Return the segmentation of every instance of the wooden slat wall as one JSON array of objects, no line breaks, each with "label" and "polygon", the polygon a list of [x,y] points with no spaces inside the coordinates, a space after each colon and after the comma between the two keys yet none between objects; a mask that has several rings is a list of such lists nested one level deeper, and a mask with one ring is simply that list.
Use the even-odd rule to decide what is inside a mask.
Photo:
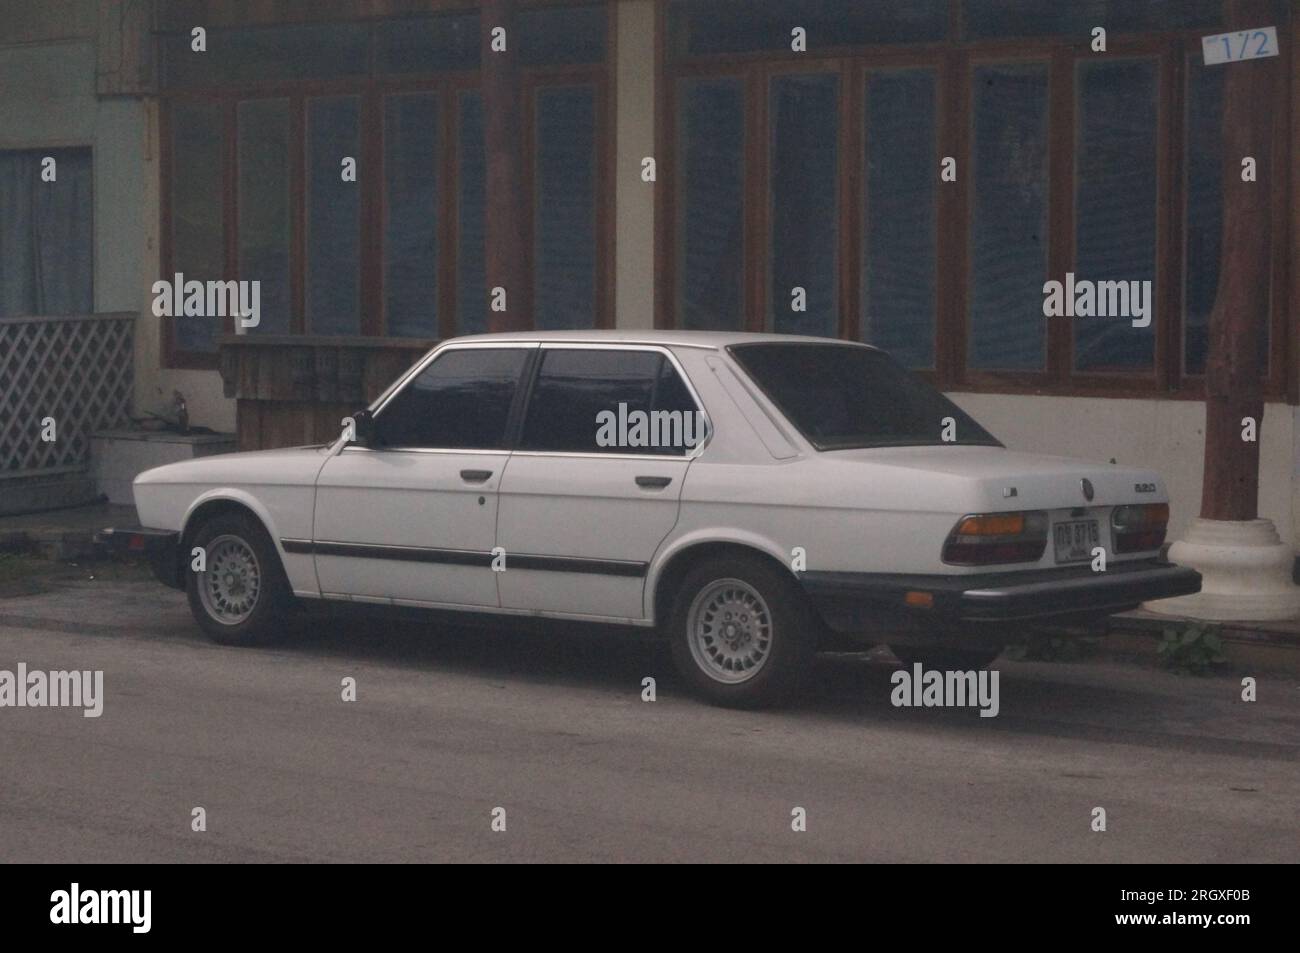
[{"label": "wooden slat wall", "polygon": [[254,450],[326,442],[339,434],[342,418],[371,403],[399,376],[426,353],[433,343],[407,340],[314,338],[298,336],[286,339],[229,336],[221,340],[221,370],[225,395],[236,399],[239,450]]}]

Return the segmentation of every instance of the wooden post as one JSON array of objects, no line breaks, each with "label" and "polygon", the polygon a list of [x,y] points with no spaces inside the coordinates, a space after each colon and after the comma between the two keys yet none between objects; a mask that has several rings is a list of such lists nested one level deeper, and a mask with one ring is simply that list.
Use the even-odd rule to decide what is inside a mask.
[{"label": "wooden post", "polygon": [[[482,0],[482,91],[485,125],[486,183],[485,268],[489,298],[488,324],[491,331],[523,330],[531,327],[529,242],[525,233],[524,182],[521,117],[522,87],[519,74],[516,0]],[[493,310],[494,288],[505,289],[506,310]]]},{"label": "wooden post", "polygon": [[[1224,521],[1247,521],[1257,518],[1259,467],[1259,429],[1263,413],[1262,384],[1265,371],[1259,360],[1260,343],[1268,312],[1271,250],[1270,233],[1272,128],[1276,56],[1209,67],[1226,71],[1223,113],[1223,238],[1218,293],[1210,318],[1206,378],[1206,428],[1201,518]],[[1274,5],[1268,0],[1226,0],[1226,32],[1271,25]],[[1242,180],[1242,159],[1251,156],[1256,162],[1256,182]],[[1242,440],[1243,419],[1250,416],[1256,423],[1256,441]]]}]

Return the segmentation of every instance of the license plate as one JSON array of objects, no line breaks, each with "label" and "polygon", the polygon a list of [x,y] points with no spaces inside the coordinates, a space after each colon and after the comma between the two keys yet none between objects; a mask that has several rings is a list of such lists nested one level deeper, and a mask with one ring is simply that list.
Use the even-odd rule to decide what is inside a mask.
[{"label": "license plate", "polygon": [[1054,530],[1055,557],[1057,563],[1086,561],[1092,559],[1092,550],[1100,544],[1098,521],[1094,519],[1056,523]]}]

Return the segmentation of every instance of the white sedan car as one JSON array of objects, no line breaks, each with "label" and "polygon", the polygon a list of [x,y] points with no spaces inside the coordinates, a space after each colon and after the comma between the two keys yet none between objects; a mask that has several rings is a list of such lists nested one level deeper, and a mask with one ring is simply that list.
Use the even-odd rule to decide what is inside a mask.
[{"label": "white sedan car", "polygon": [[692,688],[718,704],[759,705],[789,699],[819,646],[887,642],[900,658],[940,668],[981,668],[1026,626],[1046,621],[1095,621],[1148,600],[1198,591],[1199,574],[1161,559],[1168,515],[1164,482],[1150,470],[1009,451],[947,398],[873,347],[819,338],[706,332],[541,332],[455,338],[435,348],[354,419],[332,445],[207,457],[146,471],[133,486],[142,526],[108,531],[109,540],[148,552],[161,580],[186,591],[197,622],[219,643],[252,644],[274,639],[295,600],[330,600],[655,626],[670,639],[675,660]]}]

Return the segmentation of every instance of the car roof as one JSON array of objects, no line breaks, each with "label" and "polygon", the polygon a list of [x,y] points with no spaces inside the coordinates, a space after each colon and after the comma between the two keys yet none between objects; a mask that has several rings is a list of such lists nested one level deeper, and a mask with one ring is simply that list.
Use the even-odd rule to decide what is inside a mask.
[{"label": "car roof", "polygon": [[503,332],[469,335],[448,339],[442,343],[464,342],[529,343],[539,342],[648,344],[670,347],[690,347],[718,349],[734,345],[757,343],[792,343],[853,344],[858,343],[832,338],[785,334],[719,331],[653,330],[587,330]]}]

